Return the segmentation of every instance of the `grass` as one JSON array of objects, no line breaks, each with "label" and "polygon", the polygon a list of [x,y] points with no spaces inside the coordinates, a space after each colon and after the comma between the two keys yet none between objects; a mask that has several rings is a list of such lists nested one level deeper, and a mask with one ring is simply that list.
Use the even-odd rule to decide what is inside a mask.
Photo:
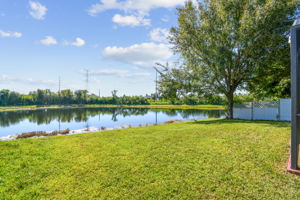
[{"label": "grass", "polygon": [[13,141],[0,142],[0,199],[105,199],[197,199],[300,199],[300,177],[286,172],[286,166],[289,155],[289,145],[290,123],[286,122],[260,122],[216,120],[206,120],[208,121],[189,122],[141,128],[68,136],[52,137],[36,139],[25,139]]},{"label": "grass", "polygon": [[0,106],[0,110],[11,109],[16,109],[20,108],[27,109],[34,109],[38,107],[34,105],[29,105],[31,106]]},{"label": "grass", "polygon": [[10,111],[25,110],[33,110],[53,108],[53,109],[63,107],[63,106],[56,105],[40,106],[34,105],[31,105],[27,106],[0,106],[0,112],[6,111]]},{"label": "grass", "polygon": [[4,106],[0,107],[0,112],[7,111],[27,110],[48,109],[71,108],[69,107],[78,108],[115,108],[119,107],[130,108],[157,108],[178,109],[190,109],[211,110],[225,110],[225,106],[219,105],[106,105],[96,104],[94,105],[52,105],[38,106],[34,105],[30,106]]},{"label": "grass", "polygon": [[192,109],[209,110],[225,110],[225,106],[219,105],[89,105],[86,107],[117,107],[134,108],[158,108],[165,109],[163,108],[170,109]]}]

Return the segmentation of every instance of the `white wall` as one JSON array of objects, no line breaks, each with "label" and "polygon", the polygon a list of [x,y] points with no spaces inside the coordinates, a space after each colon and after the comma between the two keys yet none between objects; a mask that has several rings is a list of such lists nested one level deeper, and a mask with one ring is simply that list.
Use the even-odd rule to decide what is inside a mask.
[{"label": "white wall", "polygon": [[283,121],[291,121],[291,99],[281,99],[280,102],[280,120]]},{"label": "white wall", "polygon": [[[291,99],[280,99],[278,103],[278,106],[266,106],[269,104],[260,104],[264,106],[254,106],[257,104],[251,104],[252,106],[250,108],[246,106],[245,107],[237,106],[239,107],[234,107],[233,111],[233,115],[235,119],[256,120],[276,120],[287,121],[291,121]],[[249,106],[249,103],[245,104]]]},{"label": "white wall", "polygon": [[239,119],[252,120],[252,109],[250,108],[234,108],[233,111],[233,115],[235,119]]},{"label": "white wall", "polygon": [[267,108],[255,108],[254,106],[253,111],[253,120],[279,120],[279,110],[280,109],[271,107]]}]

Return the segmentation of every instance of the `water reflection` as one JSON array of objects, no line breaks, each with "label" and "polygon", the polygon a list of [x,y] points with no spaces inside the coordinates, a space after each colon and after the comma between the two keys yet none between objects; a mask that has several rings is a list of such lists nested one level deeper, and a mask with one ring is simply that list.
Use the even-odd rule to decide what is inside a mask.
[{"label": "water reflection", "polygon": [[[3,131],[10,132],[10,127],[14,127],[14,130],[18,130],[17,127],[24,123],[27,123],[29,128],[35,126],[39,127],[40,125],[44,127],[53,126],[52,130],[61,130],[66,127],[66,123],[71,130],[75,124],[85,124],[83,128],[88,128],[92,125],[100,126],[100,122],[102,126],[108,127],[114,125],[123,125],[117,123],[121,119],[120,123],[153,123],[157,124],[163,122],[163,120],[175,119],[189,119],[196,118],[194,119],[205,118],[219,118],[224,115],[224,111],[203,110],[181,109],[160,109],[138,108],[73,108],[71,109],[53,109],[29,111],[1,112],[0,113],[0,132],[3,136]],[[64,127],[60,126],[64,123]]]},{"label": "water reflection", "polygon": [[7,127],[11,125],[16,124],[26,119],[27,119],[31,122],[38,124],[38,125],[43,124],[49,124],[55,120],[62,122],[69,122],[73,121],[78,122],[88,122],[89,117],[93,117],[99,115],[99,122],[100,120],[100,114],[110,114],[112,117],[112,121],[118,121],[117,116],[123,116],[123,117],[135,115],[145,115],[148,111],[148,109],[133,109],[105,108],[80,108],[76,109],[50,109],[46,110],[26,111],[4,112],[0,112],[0,127]]}]

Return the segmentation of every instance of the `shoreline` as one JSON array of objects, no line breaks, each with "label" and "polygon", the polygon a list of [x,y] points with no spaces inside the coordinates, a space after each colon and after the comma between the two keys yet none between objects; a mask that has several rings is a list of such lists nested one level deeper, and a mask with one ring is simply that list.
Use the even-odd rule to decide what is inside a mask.
[{"label": "shoreline", "polygon": [[25,133],[16,134],[0,137],[0,142],[3,141],[19,140],[26,139],[32,139],[48,137],[63,136],[67,136],[80,134],[93,133],[97,133],[115,130],[127,129],[144,127],[148,127],[160,125],[164,125],[169,124],[187,122],[194,121],[198,121],[200,120],[193,119],[189,119],[187,120],[172,120],[166,121],[162,123],[154,124],[156,123],[146,123],[135,126],[130,124],[127,124],[119,126],[112,128],[100,127],[102,128],[92,127],[82,129],[72,130],[71,131],[70,129],[68,134],[60,134],[53,136],[51,135],[50,134],[55,131],[49,131],[45,132],[50,135],[47,136],[36,136],[25,138],[19,138],[17,137]]},{"label": "shoreline", "polygon": [[16,106],[0,107],[0,112],[19,111],[34,110],[55,109],[64,109],[85,108],[135,108],[164,109],[187,109],[208,110],[225,110],[225,106],[219,105],[101,105],[97,104],[95,105],[56,105],[50,106],[52,105],[46,106]]}]

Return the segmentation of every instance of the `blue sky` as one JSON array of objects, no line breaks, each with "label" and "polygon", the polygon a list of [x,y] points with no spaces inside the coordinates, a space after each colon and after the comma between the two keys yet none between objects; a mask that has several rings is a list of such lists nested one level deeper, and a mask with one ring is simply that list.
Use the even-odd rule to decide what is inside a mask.
[{"label": "blue sky", "polygon": [[24,93],[40,88],[58,91],[58,79],[60,75],[63,89],[69,88],[73,90],[86,88],[84,70],[88,69],[90,73],[89,91],[97,94],[100,88],[102,96],[108,96],[115,88],[119,95],[141,95],[153,93],[155,74],[153,67],[155,62],[163,62],[175,60],[166,39],[169,28],[176,25],[176,8],[184,5],[184,0],[62,0],[0,0],[0,87]]}]

